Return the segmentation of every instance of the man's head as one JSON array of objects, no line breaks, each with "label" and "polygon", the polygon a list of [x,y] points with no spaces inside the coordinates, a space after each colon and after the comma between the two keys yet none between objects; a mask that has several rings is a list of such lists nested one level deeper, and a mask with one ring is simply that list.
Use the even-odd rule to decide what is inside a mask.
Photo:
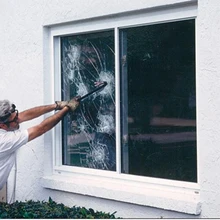
[{"label": "man's head", "polygon": [[16,106],[8,101],[9,100],[0,100],[0,128],[5,129],[3,130],[11,131],[19,129],[18,112],[16,109]]}]

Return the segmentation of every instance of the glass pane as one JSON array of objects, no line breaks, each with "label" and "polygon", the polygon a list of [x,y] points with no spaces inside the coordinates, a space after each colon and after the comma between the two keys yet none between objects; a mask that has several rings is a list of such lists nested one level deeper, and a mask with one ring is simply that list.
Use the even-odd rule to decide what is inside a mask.
[{"label": "glass pane", "polygon": [[196,101],[195,78],[195,20],[183,21],[168,23],[124,29],[120,31],[121,83],[121,98],[122,104],[121,113],[122,117],[121,121],[122,125],[122,172],[137,175],[170,179],[197,182],[196,128]]},{"label": "glass pane", "polygon": [[78,95],[82,96],[95,89],[95,83],[105,81],[109,84],[102,90],[93,94],[80,103],[80,107],[76,110],[74,114],[70,114],[64,119],[62,128],[63,148],[63,164],[67,165],[107,170],[116,170],[115,130],[115,81],[114,70],[115,66],[114,59],[114,35],[113,31],[102,32],[61,37],[61,53],[62,75],[62,99],[67,100]]}]

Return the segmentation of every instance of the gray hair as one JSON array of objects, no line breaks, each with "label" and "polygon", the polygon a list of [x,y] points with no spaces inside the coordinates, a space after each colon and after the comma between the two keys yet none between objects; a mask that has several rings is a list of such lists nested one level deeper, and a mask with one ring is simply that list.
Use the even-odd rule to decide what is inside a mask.
[{"label": "gray hair", "polygon": [[0,122],[2,121],[1,118],[4,118],[9,112],[13,111],[13,107],[11,102],[8,100],[0,100]]}]

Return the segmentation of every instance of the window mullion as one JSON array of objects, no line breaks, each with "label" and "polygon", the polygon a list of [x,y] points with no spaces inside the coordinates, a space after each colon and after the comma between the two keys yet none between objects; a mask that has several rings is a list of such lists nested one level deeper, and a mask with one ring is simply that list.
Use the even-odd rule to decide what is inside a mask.
[{"label": "window mullion", "polygon": [[115,104],[116,102],[115,114],[116,118],[115,116],[116,136],[116,171],[117,173],[121,173],[121,142],[120,117],[120,66],[119,47],[119,30],[116,26],[115,31],[115,72]]},{"label": "window mullion", "polygon": [[[54,78],[54,82],[55,86],[54,91],[54,96],[55,100],[61,100],[61,92],[60,94],[61,88],[61,75],[60,54],[61,54],[60,47],[60,38],[58,37],[54,37]],[[55,159],[54,164],[57,166],[61,166],[62,164],[62,147],[61,128],[61,124],[58,124],[55,129],[54,136],[54,157]]]}]

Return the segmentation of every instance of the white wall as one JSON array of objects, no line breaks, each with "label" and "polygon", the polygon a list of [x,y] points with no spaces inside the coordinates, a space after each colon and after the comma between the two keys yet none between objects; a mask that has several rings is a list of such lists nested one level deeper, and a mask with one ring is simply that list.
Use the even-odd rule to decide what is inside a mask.
[{"label": "white wall", "polygon": [[200,0],[199,3],[198,17],[197,46],[197,84],[198,122],[198,141],[200,165],[199,173],[200,177],[202,208],[202,217],[206,218],[213,217],[220,218],[220,174],[219,170],[220,164],[220,108],[220,99],[219,95],[220,87],[220,80],[219,76],[220,66],[220,43],[219,39],[220,29],[220,16],[219,12],[220,8],[220,2],[217,0]]},{"label": "white wall", "polygon": [[[200,216],[196,216],[146,207],[78,195],[45,189],[40,184],[40,179],[43,175],[44,155],[44,141],[43,137],[36,139],[20,149],[18,153],[18,164],[17,177],[16,200],[48,200],[49,196],[56,201],[71,206],[75,205],[110,212],[117,211],[117,216],[131,218],[160,218],[161,216],[165,218],[203,218],[220,217],[220,174],[219,170],[220,164],[220,149],[219,145],[220,137],[220,100],[219,96],[220,86],[220,79],[218,70],[220,69],[220,43],[219,39],[220,31],[220,4],[218,0],[199,0],[198,8],[197,29],[197,89],[198,125],[199,179],[201,187],[201,192],[202,212]],[[0,0],[0,74],[1,78],[0,83],[0,99],[9,99],[15,102],[19,110],[23,110],[27,108],[45,103],[44,100],[44,87],[43,64],[43,48],[43,26],[53,24],[132,10],[136,10],[164,2],[179,2],[176,0],[159,0],[155,1],[151,0],[110,0],[24,0]],[[13,185],[13,171],[8,184],[8,198],[10,201]],[[41,121],[44,118],[40,118],[20,126],[26,128]]]}]

